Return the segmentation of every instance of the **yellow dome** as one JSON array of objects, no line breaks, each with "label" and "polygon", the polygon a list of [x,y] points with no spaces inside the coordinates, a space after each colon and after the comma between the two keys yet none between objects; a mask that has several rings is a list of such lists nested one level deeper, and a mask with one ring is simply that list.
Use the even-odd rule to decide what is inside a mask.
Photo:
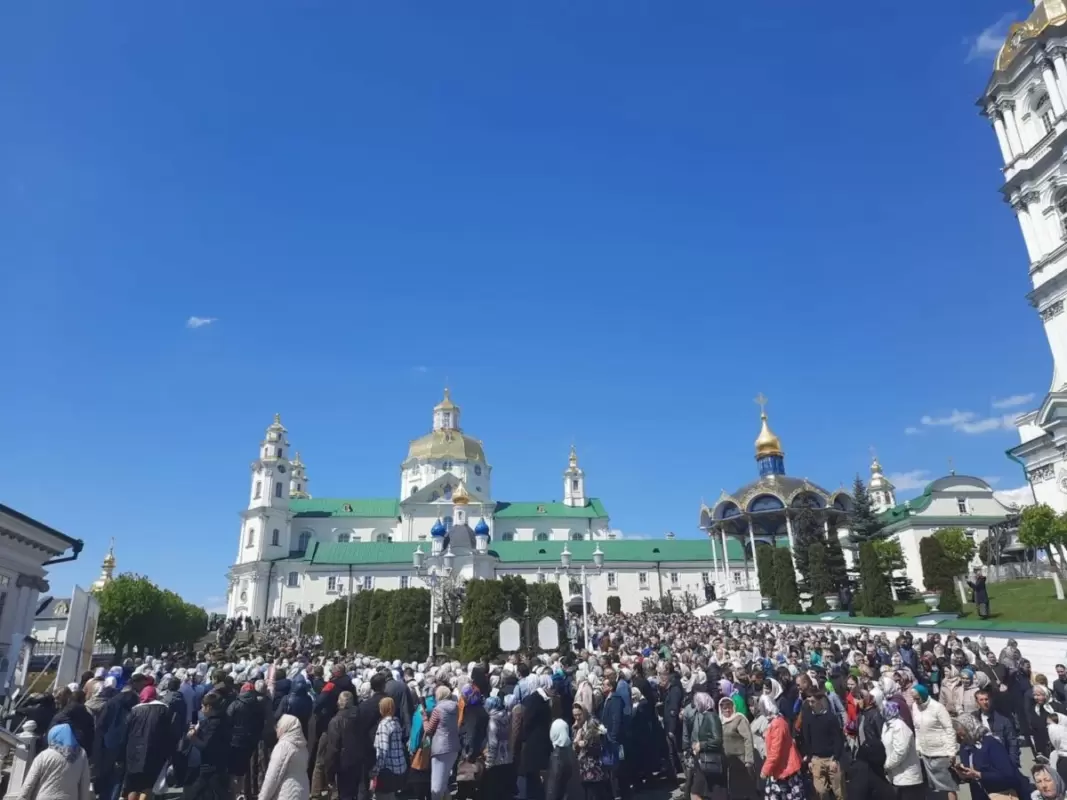
[{"label": "yellow dome", "polygon": [[469,504],[469,498],[462,486],[453,493],[452,501],[454,505],[465,505]]},{"label": "yellow dome", "polygon": [[446,387],[444,390],[444,396],[441,402],[436,406],[434,410],[450,410],[456,408],[450,396],[450,390]]},{"label": "yellow dome", "polygon": [[485,458],[481,442],[454,430],[436,430],[424,436],[412,441],[409,447],[408,459],[435,459],[476,460],[485,463]]},{"label": "yellow dome", "polygon": [[1007,39],[998,54],[995,63],[995,70],[999,72],[1008,67],[1013,59],[1025,48],[1029,41],[1037,37],[1049,27],[1059,26],[1067,23],[1067,0],[1041,0],[1035,4],[1034,9],[1025,21],[1015,23],[1010,27]]},{"label": "yellow dome", "polygon": [[768,456],[783,456],[780,439],[770,430],[768,423],[768,418],[764,410],[761,414],[762,425],[760,433],[755,442],[756,458],[760,458]]}]

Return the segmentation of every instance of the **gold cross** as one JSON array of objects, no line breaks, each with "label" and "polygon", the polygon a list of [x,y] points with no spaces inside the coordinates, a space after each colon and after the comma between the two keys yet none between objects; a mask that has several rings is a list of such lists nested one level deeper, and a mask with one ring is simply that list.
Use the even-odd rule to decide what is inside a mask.
[{"label": "gold cross", "polygon": [[765,407],[767,404],[768,400],[765,395],[761,391],[754,400],[755,403],[760,406],[761,410],[761,414],[765,413]]}]

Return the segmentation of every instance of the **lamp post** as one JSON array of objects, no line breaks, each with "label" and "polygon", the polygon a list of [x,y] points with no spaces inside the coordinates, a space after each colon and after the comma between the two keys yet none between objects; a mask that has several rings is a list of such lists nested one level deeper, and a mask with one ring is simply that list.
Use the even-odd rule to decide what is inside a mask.
[{"label": "lamp post", "polygon": [[452,574],[455,558],[450,548],[442,553],[441,549],[442,545],[435,539],[433,546],[435,552],[428,556],[424,553],[419,545],[413,555],[413,565],[416,576],[427,576],[431,591],[431,599],[429,633],[429,659],[433,658],[435,653],[436,592],[438,577],[448,578]]},{"label": "lamp post", "polygon": [[[582,563],[579,568],[579,574],[582,593],[583,632],[586,649],[589,647],[588,600],[588,594],[586,564]],[[560,557],[561,566],[563,574],[569,579],[570,571],[573,559],[566,543]],[[602,571],[604,555],[598,544],[593,554],[593,565],[598,575]]]}]

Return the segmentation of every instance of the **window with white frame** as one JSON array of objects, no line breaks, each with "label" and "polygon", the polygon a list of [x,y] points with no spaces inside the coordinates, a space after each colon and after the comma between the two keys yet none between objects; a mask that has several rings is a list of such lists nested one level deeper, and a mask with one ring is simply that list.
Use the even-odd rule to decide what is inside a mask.
[{"label": "window with white frame", "polygon": [[297,587],[299,584],[299,575],[297,571],[293,571],[288,573],[287,580],[287,587]]},{"label": "window with white frame", "polygon": [[572,532],[569,538],[573,541],[582,541],[584,538],[583,534],[579,532]]},{"label": "window with white frame", "polygon": [[648,588],[648,573],[643,571],[638,573],[638,577],[639,583],[640,588]]},{"label": "window with white frame", "polygon": [[286,616],[291,617],[295,616],[296,608],[295,603],[288,603],[286,606]]},{"label": "window with white frame", "polygon": [[537,572],[537,582],[542,584],[547,582],[547,578],[546,573],[541,572]]},{"label": "window with white frame", "polygon": [[298,542],[298,551],[305,551],[309,548],[310,540],[312,535],[310,531],[304,531],[299,535]]},{"label": "window with white frame", "polygon": [[710,573],[706,572],[701,572],[701,579],[703,584],[707,584],[710,583]]},{"label": "window with white frame", "polygon": [[260,499],[262,495],[262,481],[256,481],[255,486],[254,495],[254,499]]},{"label": "window with white frame", "polygon": [[410,577],[406,575],[402,575],[400,578],[400,588],[405,589],[409,588],[410,581]]},{"label": "window with white frame", "polygon": [[963,497],[958,497],[957,502],[958,510],[960,514],[969,514],[967,499]]},{"label": "window with white frame", "polygon": [[501,535],[501,540],[505,542],[509,542],[514,541],[515,534],[512,532],[506,532]]},{"label": "window with white frame", "polygon": [[247,532],[247,536],[246,547],[250,548],[254,546],[254,528],[249,527]]},{"label": "window with white frame", "polygon": [[369,575],[363,576],[363,581],[362,588],[365,590],[369,590],[373,589],[373,576]]},{"label": "window with white frame", "polygon": [[272,533],[271,546],[278,546],[280,543],[280,529],[273,529]]},{"label": "window with white frame", "polygon": [[275,498],[281,498],[282,494],[283,484],[279,482],[275,484]]},{"label": "window with white frame", "polygon": [[1034,107],[1034,114],[1040,120],[1041,128],[1038,132],[1040,139],[1054,130],[1054,113],[1048,95],[1044,93]]},{"label": "window with white frame", "polygon": [[337,576],[329,576],[327,580],[327,592],[335,592],[337,589]]},{"label": "window with white frame", "polygon": [[617,573],[613,572],[607,572],[607,584],[609,589],[617,589]]},{"label": "window with white frame", "polygon": [[337,543],[349,543],[352,535],[348,532],[343,532],[338,534],[337,539]]},{"label": "window with white frame", "polygon": [[1059,223],[1060,236],[1061,240],[1067,240],[1067,186],[1062,186],[1056,190],[1053,199],[1053,204]]},{"label": "window with white frame", "polygon": [[736,570],[733,574],[733,582],[735,586],[742,586],[744,582],[743,573]]},{"label": "window with white frame", "polygon": [[378,533],[376,537],[375,541],[381,543],[385,543],[389,542],[391,538],[388,533]]},{"label": "window with white frame", "polygon": [[672,586],[677,587],[680,582],[680,576],[678,572],[670,572],[670,581]]},{"label": "window with white frame", "polygon": [[548,541],[549,537],[548,533],[541,532],[536,535],[536,541]]}]

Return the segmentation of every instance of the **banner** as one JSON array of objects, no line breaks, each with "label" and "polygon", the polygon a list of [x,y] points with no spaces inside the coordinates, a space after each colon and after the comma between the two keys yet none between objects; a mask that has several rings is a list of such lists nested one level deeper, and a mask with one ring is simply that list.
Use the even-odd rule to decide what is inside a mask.
[{"label": "banner", "polygon": [[60,688],[78,680],[83,672],[89,670],[96,641],[99,606],[98,599],[76,585],[73,592],[65,635],[63,648],[56,675],[55,686]]}]

